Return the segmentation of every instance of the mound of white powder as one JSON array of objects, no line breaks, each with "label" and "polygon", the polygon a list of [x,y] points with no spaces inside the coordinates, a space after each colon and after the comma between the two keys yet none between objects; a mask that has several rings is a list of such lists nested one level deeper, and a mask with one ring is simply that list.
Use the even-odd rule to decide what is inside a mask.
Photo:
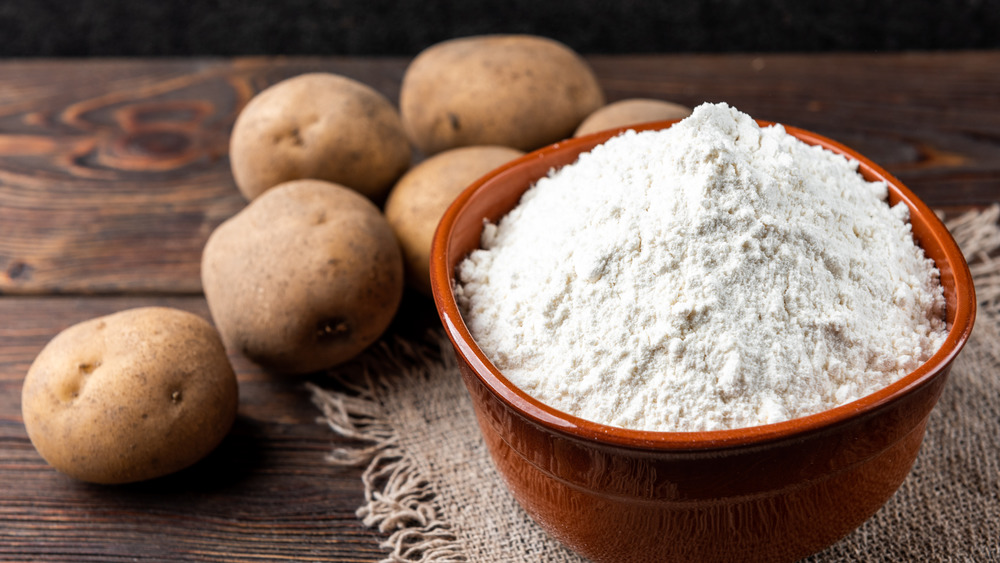
[{"label": "mound of white powder", "polygon": [[887,186],[862,180],[853,161],[799,141],[777,126],[761,129],[746,115],[724,104],[705,105],[667,131],[621,134],[538,182],[498,225],[486,225],[479,249],[461,263],[456,291],[467,324],[480,347],[513,383],[545,404],[594,422],[641,430],[688,431],[736,428],[777,422],[822,411],[869,394],[917,368],[945,341],[944,302],[935,266],[913,242],[905,205],[887,206]]}]

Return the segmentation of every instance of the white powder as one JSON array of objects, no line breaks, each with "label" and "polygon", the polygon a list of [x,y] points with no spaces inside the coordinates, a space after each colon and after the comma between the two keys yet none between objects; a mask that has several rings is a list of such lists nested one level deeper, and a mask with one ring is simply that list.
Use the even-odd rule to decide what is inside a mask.
[{"label": "white powder", "polygon": [[486,225],[480,250],[475,251],[459,266],[458,300],[474,339],[508,379],[539,401],[585,419],[626,428],[666,431],[714,430],[773,423],[818,412],[867,395],[915,369],[938,349],[945,337],[944,302],[936,268],[913,241],[905,205],[888,206],[886,184],[863,181],[853,161],[799,141],[778,126],[762,129],[746,115],[724,104],[703,105],[676,126],[661,132],[626,132],[539,181],[498,225]]}]

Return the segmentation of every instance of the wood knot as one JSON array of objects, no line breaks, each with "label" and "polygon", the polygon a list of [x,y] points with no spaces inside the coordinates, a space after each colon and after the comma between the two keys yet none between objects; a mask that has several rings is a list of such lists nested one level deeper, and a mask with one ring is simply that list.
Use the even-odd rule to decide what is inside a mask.
[{"label": "wood knot", "polygon": [[94,164],[100,167],[147,172],[163,171],[179,168],[206,156],[204,120],[212,114],[213,106],[206,102],[190,100],[174,100],[131,104],[115,109],[112,115],[120,128],[114,136],[103,137]]},{"label": "wood knot", "polygon": [[7,269],[7,275],[10,280],[14,280],[22,278],[30,278],[33,268],[29,265],[20,261],[13,261]]},{"label": "wood knot", "polygon": [[128,153],[146,155],[155,158],[174,156],[183,153],[191,147],[193,141],[186,135],[177,131],[153,130],[134,133],[124,138],[123,145]]}]

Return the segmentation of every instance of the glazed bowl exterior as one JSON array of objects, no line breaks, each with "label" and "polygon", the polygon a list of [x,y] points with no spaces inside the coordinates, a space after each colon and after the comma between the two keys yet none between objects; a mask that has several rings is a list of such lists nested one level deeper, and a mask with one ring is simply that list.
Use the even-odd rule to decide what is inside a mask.
[{"label": "glazed bowl exterior", "polygon": [[[859,400],[810,416],[774,424],[729,430],[697,432],[655,432],[623,429],[586,421],[542,404],[510,383],[477,345],[462,318],[453,290],[455,266],[479,245],[484,219],[496,223],[535,181],[621,131],[609,131],[562,142],[533,152],[492,172],[465,190],[446,212],[435,235],[431,258],[431,281],[436,306],[470,394],[485,443],[496,466],[516,500],[549,534],[595,562],[697,561],[793,561],[828,547],[863,523],[889,499],[908,474],[920,448],[928,416],[939,397],[952,364],[969,337],[975,317],[976,301],[970,272],[960,249],[936,215],[895,178],[861,155],[843,145],[807,131],[786,126],[790,135],[859,161],[859,170],[867,180],[888,182],[890,203],[903,202],[910,208],[913,237],[938,266],[947,304],[948,339],[927,363],[895,383]],[[632,128],[638,130],[667,128],[675,122],[667,121]]]}]

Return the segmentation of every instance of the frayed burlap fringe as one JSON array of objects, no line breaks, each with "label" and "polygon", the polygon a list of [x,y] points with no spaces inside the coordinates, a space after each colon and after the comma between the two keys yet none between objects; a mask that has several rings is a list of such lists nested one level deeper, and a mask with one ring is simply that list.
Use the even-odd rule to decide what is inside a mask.
[{"label": "frayed burlap fringe", "polygon": [[336,376],[345,391],[331,392],[309,383],[313,402],[323,411],[319,420],[341,436],[363,444],[356,447],[334,449],[326,458],[333,464],[348,466],[367,466],[362,476],[365,502],[356,512],[366,527],[373,527],[389,537],[380,545],[390,552],[385,562],[438,562],[467,561],[464,551],[449,525],[441,520],[434,484],[424,477],[404,448],[399,446],[399,436],[386,415],[386,407],[379,399],[399,377],[413,385],[419,385],[433,375],[429,370],[456,369],[453,365],[442,364],[438,357],[443,357],[446,364],[454,364],[449,355],[438,356],[428,347],[399,340],[390,345],[382,342],[379,349],[366,355],[359,374]]},{"label": "frayed burlap fringe", "polygon": [[[442,336],[438,333],[424,343],[414,344],[402,341],[382,345],[366,355],[356,374],[335,373],[340,388],[333,392],[310,384],[313,401],[323,412],[319,420],[341,436],[357,442],[358,446],[337,448],[327,456],[331,463],[348,466],[366,467],[363,476],[365,503],[356,513],[365,526],[375,528],[388,536],[381,546],[390,552],[384,562],[411,562],[473,561],[483,551],[467,544],[458,529],[464,524],[458,519],[450,521],[439,503],[453,500],[439,498],[437,484],[427,477],[412,453],[413,444],[402,445],[397,420],[393,420],[399,405],[386,403],[386,397],[407,393],[438,377],[459,378],[453,356]],[[968,260],[976,286],[980,318],[973,338],[977,349],[1000,366],[1000,205],[970,212],[946,220],[946,224]],[[856,533],[858,545],[842,542],[827,552],[811,557],[808,561],[836,560],[858,549],[871,539],[871,523]],[[524,541],[526,561],[545,553],[549,561],[577,561],[572,554]],[[429,404],[437,397],[423,397],[415,401],[419,411],[420,399]],[[505,504],[495,510],[518,510]],[[468,454],[486,456],[485,451]]]},{"label": "frayed burlap fringe", "polygon": [[980,211],[969,212],[946,221],[946,225],[961,248],[969,264],[976,286],[977,298],[981,308],[993,313],[1000,312],[1000,257],[996,254],[1000,246],[1000,205],[995,205]]},{"label": "frayed burlap fringe", "polygon": [[978,306],[977,314],[979,319],[975,326],[974,332],[975,342],[985,344],[976,348],[991,356],[995,362],[1000,363],[1000,205],[996,204],[981,211],[972,211],[946,221],[946,225],[965,255],[974,281]]}]

